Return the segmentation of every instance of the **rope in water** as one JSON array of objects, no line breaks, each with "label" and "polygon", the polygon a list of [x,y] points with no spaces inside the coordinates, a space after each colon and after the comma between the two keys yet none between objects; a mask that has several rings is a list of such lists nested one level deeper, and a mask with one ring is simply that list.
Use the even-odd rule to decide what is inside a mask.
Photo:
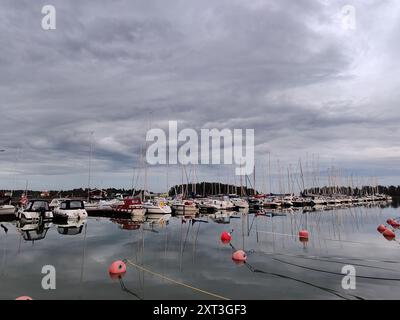
[{"label": "rope in water", "polygon": [[128,259],[125,259],[124,262],[136,268],[146,272],[163,279],[176,284],[180,285],[198,292],[203,293],[216,298],[223,300],[230,300],[230,299],[217,294],[212,293],[208,291],[198,288],[170,278],[163,275],[150,270],[133,262]]}]

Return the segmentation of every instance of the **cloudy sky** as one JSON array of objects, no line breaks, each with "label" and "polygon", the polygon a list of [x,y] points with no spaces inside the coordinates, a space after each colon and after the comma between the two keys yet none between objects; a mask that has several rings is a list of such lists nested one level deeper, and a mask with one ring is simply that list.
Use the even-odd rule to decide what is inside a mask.
[{"label": "cloudy sky", "polygon": [[[93,140],[93,185],[129,187],[141,164],[141,154],[149,127],[167,127],[167,120],[178,120],[179,128],[255,128],[257,177],[260,184],[266,184],[269,153],[274,174],[285,172],[289,166],[295,173],[299,158],[310,171],[323,171],[334,164],[343,179],[352,174],[362,181],[376,176],[381,184],[400,183],[399,106],[400,3],[395,0],[330,1],[256,0],[145,0],[61,1],[1,0],[0,6],[0,148],[6,151],[0,153],[0,188],[24,188],[26,179],[33,189],[54,189],[87,186],[90,141]],[[150,167],[148,180],[151,188],[158,191],[181,179],[180,168]],[[210,179],[233,182],[233,168],[200,166],[196,169],[198,180]],[[51,4],[56,8],[57,30],[45,31],[41,28],[42,5]],[[355,8],[355,28],[344,28],[342,8],[347,5]]]}]

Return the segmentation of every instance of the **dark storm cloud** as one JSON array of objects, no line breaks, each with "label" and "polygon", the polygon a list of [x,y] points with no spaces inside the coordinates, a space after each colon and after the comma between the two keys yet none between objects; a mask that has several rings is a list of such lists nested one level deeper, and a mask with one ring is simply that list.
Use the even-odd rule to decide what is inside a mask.
[{"label": "dark storm cloud", "polygon": [[[396,106],[399,100],[394,72],[398,69],[396,32],[399,28],[395,2],[381,3],[377,1],[332,4],[327,1],[223,1],[59,1],[6,1],[0,3],[0,111],[0,148],[7,148],[7,152],[1,154],[2,188],[8,185],[14,170],[21,181],[27,177],[39,188],[85,185],[91,132],[93,136],[94,155],[93,166],[95,183],[129,185],[132,166],[141,167],[141,153],[148,128],[158,126],[165,128],[168,120],[179,120],[179,128],[254,128],[256,132],[256,153],[258,162],[264,162],[269,151],[285,163],[294,162],[306,153],[317,153],[324,159],[336,158],[350,167],[362,166],[362,159],[376,164],[376,176],[382,167],[400,157],[400,150],[389,137],[399,132],[396,126],[400,115]],[[338,17],[342,6],[348,3],[357,7],[357,29],[352,31],[342,29]],[[41,28],[41,7],[46,4],[55,5],[57,12],[57,30],[44,32]],[[204,175],[212,174],[212,169],[202,167]],[[153,170],[154,175],[165,172],[163,168]],[[157,188],[155,178],[150,174],[153,187]]]}]

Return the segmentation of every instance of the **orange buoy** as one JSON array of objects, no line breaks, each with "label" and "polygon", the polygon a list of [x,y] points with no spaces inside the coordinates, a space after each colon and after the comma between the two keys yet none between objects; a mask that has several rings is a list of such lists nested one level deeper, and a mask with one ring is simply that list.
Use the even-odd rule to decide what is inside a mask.
[{"label": "orange buoy", "polygon": [[395,234],[392,230],[388,229],[387,229],[382,233],[385,238],[390,241],[395,239]]},{"label": "orange buoy", "polygon": [[221,234],[221,241],[225,244],[229,243],[231,241],[232,237],[230,233],[226,231],[223,231]]},{"label": "orange buoy", "polygon": [[18,297],[14,300],[33,300],[31,297],[27,296],[21,296],[19,297]]},{"label": "orange buoy", "polygon": [[388,218],[386,222],[390,225],[392,225],[395,221],[391,218],[389,218],[389,220]]},{"label": "orange buoy", "polygon": [[382,233],[388,228],[384,227],[386,226],[382,224],[378,226],[377,230],[381,233]]},{"label": "orange buoy", "polygon": [[232,260],[234,260],[236,262],[245,262],[247,260],[247,256],[245,252],[242,250],[238,250],[234,252],[232,256]]},{"label": "orange buoy", "polygon": [[121,260],[117,260],[112,263],[109,268],[109,274],[113,276],[117,276],[122,275],[125,273],[126,273],[126,264],[122,261]]},{"label": "orange buoy", "polygon": [[309,234],[307,230],[303,230],[299,231],[299,238],[304,240],[308,240],[309,236]]}]

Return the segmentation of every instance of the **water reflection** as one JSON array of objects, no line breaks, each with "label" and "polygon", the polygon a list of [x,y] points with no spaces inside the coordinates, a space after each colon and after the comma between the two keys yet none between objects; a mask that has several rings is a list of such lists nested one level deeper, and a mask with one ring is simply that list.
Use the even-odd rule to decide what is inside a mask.
[{"label": "water reflection", "polygon": [[72,220],[68,219],[65,224],[57,224],[57,230],[59,234],[66,235],[76,235],[81,234],[84,226],[86,222],[86,219]]},{"label": "water reflection", "polygon": [[33,222],[24,222],[18,221],[16,225],[18,231],[22,236],[25,241],[29,241],[33,242],[41,240],[45,238],[48,231],[52,225],[52,223],[50,222],[41,221]]}]

